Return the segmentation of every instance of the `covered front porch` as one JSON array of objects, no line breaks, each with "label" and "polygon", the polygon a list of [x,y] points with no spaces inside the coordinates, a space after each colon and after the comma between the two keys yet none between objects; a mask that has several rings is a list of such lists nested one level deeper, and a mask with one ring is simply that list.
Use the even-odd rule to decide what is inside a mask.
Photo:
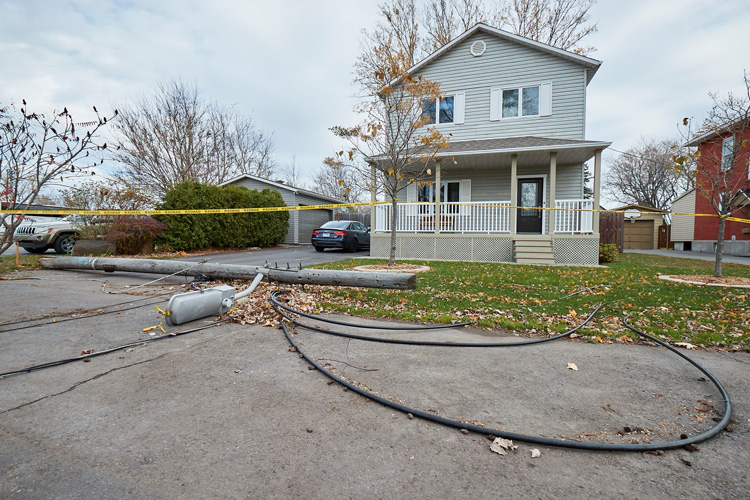
[{"label": "covered front porch", "polygon": [[[560,264],[596,265],[598,261],[598,216],[601,163],[601,152],[609,143],[538,138],[530,137],[456,143],[434,164],[434,176],[405,186],[395,207],[396,247],[397,258]],[[377,205],[373,211],[372,257],[388,257],[394,205]],[[584,198],[583,162],[594,158],[592,198]]]}]

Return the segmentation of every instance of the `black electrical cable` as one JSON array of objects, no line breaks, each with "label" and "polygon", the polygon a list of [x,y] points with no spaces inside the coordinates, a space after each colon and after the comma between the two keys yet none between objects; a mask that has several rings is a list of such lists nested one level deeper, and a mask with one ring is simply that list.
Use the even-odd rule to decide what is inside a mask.
[{"label": "black electrical cable", "polygon": [[[548,438],[492,429],[438,416],[394,402],[361,388],[334,374],[322,366],[302,349],[298,343],[294,340],[283,321],[281,325],[286,336],[292,347],[317,369],[333,380],[362,395],[386,406],[436,423],[485,435],[489,435],[546,446],[550,446],[597,451],[620,451],[641,452],[663,450],[679,448],[704,441],[714,436],[726,427],[731,417],[732,406],[728,394],[720,382],[698,363],[667,344],[630,326],[623,318],[624,325],[637,334],[655,341],[688,361],[700,371],[708,377],[724,398],[725,410],[723,418],[718,423],[708,430],[695,436],[683,439],[658,443],[627,444],[623,443],[597,443]],[[594,316],[593,312],[589,319]]]},{"label": "black electrical cable", "polygon": [[95,311],[103,309],[122,306],[123,305],[136,303],[152,299],[156,297],[160,297],[173,294],[171,293],[161,294],[123,302],[104,306],[97,308],[87,308],[64,312],[58,312],[54,314],[48,314],[31,318],[27,318],[22,320],[0,323],[0,328],[7,326],[11,326],[16,324],[25,323],[32,321],[36,321],[64,316],[68,314]]},{"label": "black electrical cable", "polygon": [[[554,336],[522,341],[493,343],[447,342],[408,340],[365,336],[321,328],[305,324],[283,313],[279,308],[284,308],[296,314],[300,312],[279,303],[278,297],[290,291],[288,290],[273,291],[270,299],[273,308],[284,318],[303,328],[330,335],[366,341],[394,344],[421,346],[456,347],[517,347],[548,342],[568,336],[585,326],[606,303],[600,304],[582,323],[567,331]],[[324,322],[325,318],[312,316]],[[348,326],[359,327],[357,324]]]},{"label": "black electrical cable", "polygon": [[[164,299],[156,300],[156,301],[127,308],[108,311],[103,311],[96,313],[74,317],[68,317],[61,319],[40,323],[36,323],[14,328],[4,330],[0,330],[0,333],[5,333],[18,331],[33,328],[72,321],[112,314],[136,309],[164,302]],[[88,309],[92,311],[96,309]]]},{"label": "black electrical cable", "polygon": [[58,360],[4,373],[0,373],[0,379],[5,377],[39,370],[84,360],[100,356],[128,348],[146,344],[168,338],[175,337],[217,326],[228,321],[233,318],[226,318],[201,327],[194,328],[179,332],[175,332],[130,343],[75,357]]}]

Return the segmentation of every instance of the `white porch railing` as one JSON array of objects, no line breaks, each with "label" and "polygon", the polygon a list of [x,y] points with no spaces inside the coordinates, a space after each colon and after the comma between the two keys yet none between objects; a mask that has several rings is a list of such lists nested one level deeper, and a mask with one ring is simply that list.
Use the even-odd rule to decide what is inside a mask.
[{"label": "white porch railing", "polygon": [[[425,202],[397,203],[396,228],[397,232],[434,233],[437,220],[440,232],[453,233],[510,233],[510,201],[478,201],[466,203],[440,203],[441,216],[435,217],[436,204]],[[554,222],[553,231],[557,233],[569,233],[576,234],[593,232],[593,200],[556,200],[553,218]],[[392,204],[376,205],[374,232],[389,232],[391,227]]]},{"label": "white porch railing", "polygon": [[592,211],[594,207],[594,200],[555,200],[554,223],[554,232],[559,233],[589,233],[593,231],[593,218],[595,214]]},{"label": "white porch railing", "polygon": [[[435,225],[437,220],[440,232],[467,233],[508,233],[510,229],[510,201],[482,201],[484,202],[464,203],[446,202],[440,204],[440,216],[436,217],[436,204],[424,202],[414,203],[398,203],[396,224],[397,232],[435,232]],[[388,232],[391,228],[391,221],[392,205],[377,205],[375,209],[375,232]]]}]

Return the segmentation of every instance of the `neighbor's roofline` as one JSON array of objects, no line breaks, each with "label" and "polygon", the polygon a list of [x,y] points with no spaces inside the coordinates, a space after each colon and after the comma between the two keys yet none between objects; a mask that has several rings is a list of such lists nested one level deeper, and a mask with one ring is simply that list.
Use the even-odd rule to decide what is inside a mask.
[{"label": "neighbor's roofline", "polygon": [[750,117],[744,117],[728,123],[720,128],[713,129],[699,136],[695,137],[684,145],[687,147],[696,147],[702,143],[714,138],[719,137],[730,131],[734,126],[739,124],[744,121],[749,122],[742,128],[750,128]]},{"label": "neighbor's roofline", "polygon": [[270,185],[282,189],[288,190],[296,194],[309,195],[330,201],[340,204],[345,203],[345,201],[312,191],[284,184],[250,174],[242,174],[234,178],[219,184],[220,187],[233,183],[244,178],[246,178]]},{"label": "neighbor's roofline", "polygon": [[[602,63],[601,61],[578,54],[527,38],[482,23],[478,23],[408,69],[406,73],[411,74],[438,58],[455,46],[479,31],[485,32],[510,41],[524,45],[574,61],[593,70],[587,77],[589,82]],[[395,85],[401,78],[396,78],[390,84]]]}]

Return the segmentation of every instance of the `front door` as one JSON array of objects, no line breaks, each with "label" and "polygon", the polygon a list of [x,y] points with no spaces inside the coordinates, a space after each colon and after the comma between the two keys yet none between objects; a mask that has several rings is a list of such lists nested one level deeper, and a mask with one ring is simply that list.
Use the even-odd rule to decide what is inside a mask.
[{"label": "front door", "polygon": [[[524,207],[542,207],[543,187],[543,178],[526,178],[518,180],[519,206]],[[519,208],[517,211],[517,233],[534,233],[541,234],[542,230],[542,210],[537,210],[526,208]]]}]

